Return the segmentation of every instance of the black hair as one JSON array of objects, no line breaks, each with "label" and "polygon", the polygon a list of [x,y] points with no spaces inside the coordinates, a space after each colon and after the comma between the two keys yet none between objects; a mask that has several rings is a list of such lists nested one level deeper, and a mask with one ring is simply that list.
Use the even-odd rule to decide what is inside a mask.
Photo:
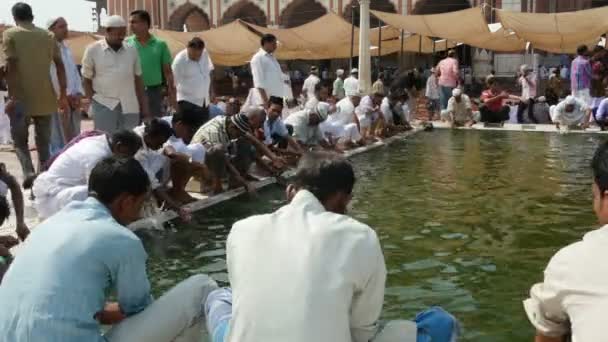
[{"label": "black hair", "polygon": [[586,53],[587,51],[588,53],[588,49],[587,45],[581,45],[577,47],[577,53],[578,55],[582,55]]},{"label": "black hair", "polygon": [[26,3],[22,2],[19,2],[14,5],[13,6],[11,11],[12,13],[13,18],[17,21],[26,22],[30,22],[34,20],[32,9],[30,5]]},{"label": "black hair", "polygon": [[194,37],[189,42],[188,41],[187,48],[191,48],[201,50],[205,48],[205,43],[202,39],[198,37]]},{"label": "black hair", "polygon": [[137,134],[130,130],[122,130],[113,134],[111,138],[111,142],[112,148],[119,144],[128,147],[133,154],[137,151],[142,147],[142,141],[141,137],[137,135]]},{"label": "black hair", "polygon": [[282,98],[275,96],[271,96],[268,101],[270,105],[274,104],[275,105],[280,105],[282,108],[284,105],[284,103]]},{"label": "black hair", "polygon": [[147,23],[148,27],[151,27],[151,17],[149,13],[147,11],[143,10],[135,10],[130,13],[130,16],[134,16],[143,21]]},{"label": "black hair", "polygon": [[266,43],[271,43],[276,41],[278,39],[272,34],[264,34],[261,38],[261,46],[262,46]]},{"label": "black hair", "polygon": [[[193,130],[197,130],[203,123],[203,119],[200,114],[200,112],[192,109],[185,109],[181,108],[173,114],[172,119],[172,123],[173,127],[176,123],[180,122],[193,129]],[[203,110],[208,110],[207,107],[203,107]]]},{"label": "black hair", "polygon": [[162,137],[167,139],[171,137],[174,133],[172,128],[170,124],[161,119],[155,118],[149,122],[145,124],[144,130],[145,134],[157,137]]},{"label": "black hair", "polygon": [[294,185],[298,188],[310,191],[319,201],[323,202],[328,199],[331,195],[341,192],[347,194],[351,194],[355,183],[355,176],[353,168],[349,161],[336,153],[322,152],[310,152],[303,155],[297,167],[294,179]]},{"label": "black hair", "polygon": [[5,220],[9,218],[10,214],[10,207],[7,198],[4,196],[0,196],[0,227],[4,222]]},{"label": "black hair", "polygon": [[605,141],[597,148],[594,154],[591,164],[594,180],[600,191],[600,196],[603,197],[604,192],[608,190],[608,141]]},{"label": "black hair", "polygon": [[125,193],[131,195],[137,196],[147,193],[150,188],[150,181],[145,171],[139,162],[132,158],[117,157],[113,156],[104,159],[97,163],[91,172],[88,185],[88,190],[90,194],[94,196],[101,202],[106,205],[110,204],[120,195]]}]

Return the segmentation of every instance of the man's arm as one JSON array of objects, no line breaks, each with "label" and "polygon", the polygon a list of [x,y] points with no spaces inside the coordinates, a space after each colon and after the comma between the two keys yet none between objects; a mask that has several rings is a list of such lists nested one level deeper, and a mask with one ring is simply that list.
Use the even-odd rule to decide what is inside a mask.
[{"label": "man's arm", "polygon": [[285,166],[285,162],[279,157],[270,150],[264,143],[257,139],[254,135],[250,134],[247,134],[246,137],[263,155],[265,155],[270,158],[277,168],[282,168]]},{"label": "man's arm", "polygon": [[175,82],[172,70],[170,64],[163,64],[163,72],[165,79],[170,103],[174,108],[177,104],[176,99],[176,91]]},{"label": "man's arm", "polygon": [[67,91],[67,80],[65,68],[62,57],[56,42],[55,42],[54,38],[50,37],[53,39],[53,61],[56,67],[56,71],[59,85],[59,92],[60,90],[59,99],[59,109],[65,113],[69,113],[69,102],[68,104],[66,89]]},{"label": "man's arm", "polygon": [[[144,310],[153,301],[151,293],[151,289],[146,270],[146,265],[147,255],[140,240],[137,240],[127,246],[120,246],[119,260],[115,260],[114,270],[112,276],[112,280],[116,290],[119,309],[118,311],[126,317],[134,315]],[[116,306],[111,306],[109,310],[102,310],[102,313],[109,313],[115,315],[117,310]],[[109,256],[110,259],[118,256]]]},{"label": "man's arm", "polygon": [[85,97],[92,99],[94,95],[93,84],[92,79],[86,78],[87,77],[83,78],[83,86],[85,94]]},{"label": "man's arm", "polygon": [[0,181],[3,181],[7,185],[10,190],[13,204],[15,212],[16,226],[16,231],[19,237],[22,241],[26,239],[30,232],[24,220],[24,203],[22,191],[20,186],[15,177],[7,172],[4,164],[0,164]]}]

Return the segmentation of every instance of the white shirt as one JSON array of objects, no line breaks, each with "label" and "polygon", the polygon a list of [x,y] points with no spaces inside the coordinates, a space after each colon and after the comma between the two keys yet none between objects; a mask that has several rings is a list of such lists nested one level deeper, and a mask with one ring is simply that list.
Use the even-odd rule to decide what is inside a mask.
[{"label": "white shirt", "polygon": [[[82,81],[72,54],[67,44],[63,41],[57,43],[60,50],[65,71],[67,84],[66,93],[68,95],[83,95],[84,93],[82,85]],[[50,72],[51,80],[56,94],[59,96],[60,92],[58,79],[56,67],[54,62],[51,63]]]},{"label": "white shirt", "polygon": [[440,98],[439,93],[439,87],[437,78],[435,74],[431,74],[427,80],[425,92],[425,96],[430,99],[435,99],[435,100]]},{"label": "white shirt", "polygon": [[344,80],[344,87],[345,95],[347,96],[351,96],[359,93],[359,80],[353,76],[350,76]]},{"label": "white shirt", "polygon": [[206,49],[204,49],[200,59],[196,61],[190,59],[186,48],[176,55],[172,65],[173,72],[176,85],[177,95],[177,101],[186,101],[202,107],[205,103],[209,105],[210,99],[210,86],[211,80],[210,73],[214,70],[214,66],[208,54]]},{"label": "white shirt", "polygon": [[527,76],[527,82],[522,75],[519,79],[519,82],[522,88],[522,97],[521,95],[522,100],[527,100],[531,98],[535,98],[537,93],[537,79],[535,74],[532,73]]},{"label": "white shirt", "polygon": [[355,107],[349,97],[345,97],[336,104],[336,112],[328,117],[328,120],[342,125],[346,125],[355,122],[354,117]]},{"label": "white shirt", "polygon": [[293,138],[298,141],[302,142],[307,145],[315,145],[320,143],[324,138],[324,137],[320,128],[319,125],[309,125],[309,115],[312,110],[306,109],[290,114],[285,120],[285,124],[292,125],[294,130],[293,133]]},{"label": "white shirt", "polygon": [[120,104],[122,109],[122,113],[129,114],[139,113],[140,111],[135,89],[135,76],[141,76],[142,72],[138,53],[135,47],[125,44],[118,51],[114,51],[107,43],[105,39],[101,39],[87,47],[84,53],[82,64],[82,74],[84,78],[92,79],[93,85],[93,89],[95,93],[93,97],[94,100],[112,110],[113,110]]},{"label": "white shirt", "polygon": [[313,74],[311,74],[304,82],[302,88],[302,93],[305,94],[308,99],[314,98],[315,94],[315,87],[320,81],[319,77]]},{"label": "white shirt", "polygon": [[252,58],[250,63],[253,79],[254,88],[260,88],[264,89],[268,97],[272,96],[283,97],[285,92],[283,81],[283,73],[277,60],[273,54],[268,53],[261,48]]},{"label": "white shirt", "polygon": [[161,185],[157,176],[157,175],[163,168],[168,161],[167,157],[163,155],[161,151],[153,150],[147,146],[144,137],[145,125],[141,125],[133,129],[134,132],[141,137],[142,147],[137,152],[134,157],[141,165],[146,172],[150,181],[151,187],[152,190],[157,189]]},{"label": "white shirt", "polygon": [[382,310],[386,273],[384,259],[376,233],[369,227],[347,216],[326,211],[320,202],[308,191],[300,190],[290,204],[271,214],[254,216],[234,224],[227,240],[227,264],[230,282],[233,290],[233,316],[231,321],[228,342],[286,341],[297,342],[327,341],[338,342],[368,342],[373,338],[377,329],[376,323]]},{"label": "white shirt", "polygon": [[383,115],[386,122],[392,124],[394,121],[393,113],[390,102],[388,97],[384,97],[381,104],[380,109]]},{"label": "white shirt", "polygon": [[374,113],[378,108],[374,104],[371,96],[368,95],[363,97],[360,102],[359,106],[355,107],[355,112],[359,120],[360,121],[364,120],[369,119],[369,120],[374,119]]},{"label": "white shirt", "polygon": [[573,342],[604,341],[606,337],[606,312],[608,308],[608,265],[604,261],[608,256],[608,226],[604,226],[600,229],[586,233],[582,240],[574,243],[562,249],[553,256],[544,273],[544,281],[533,286],[530,291],[530,298],[524,302],[525,310],[531,322],[538,331],[548,336],[560,336],[570,332]]},{"label": "white shirt", "polygon": [[449,113],[453,113],[455,121],[466,121],[472,119],[470,112],[472,108],[471,105],[470,98],[466,94],[462,94],[460,102],[457,102],[455,97],[453,96],[448,100],[447,111]]},{"label": "white shirt", "polygon": [[[198,143],[192,143],[187,145],[181,138],[172,135],[167,141],[164,145],[165,147],[170,146],[178,153],[190,156],[193,162],[202,163],[205,161],[206,150],[202,144]],[[161,119],[168,123],[172,126],[172,116],[166,116]]]}]

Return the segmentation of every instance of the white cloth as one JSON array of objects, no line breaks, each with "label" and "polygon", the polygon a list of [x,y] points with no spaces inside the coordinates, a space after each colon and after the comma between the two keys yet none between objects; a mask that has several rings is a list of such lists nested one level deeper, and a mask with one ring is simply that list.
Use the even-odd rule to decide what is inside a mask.
[{"label": "white cloth", "polygon": [[113,110],[120,104],[122,109],[122,113],[127,114],[139,113],[140,111],[135,89],[135,76],[141,76],[142,72],[137,49],[125,43],[118,51],[114,51],[107,43],[105,39],[101,39],[87,47],[84,53],[82,65],[82,77],[92,80],[94,93],[93,99],[100,104],[112,110]]},{"label": "white cloth", "polygon": [[[182,139],[177,137],[173,134],[167,141],[164,145],[164,147],[170,146],[178,153],[190,156],[193,162],[199,163],[203,163],[205,159],[206,151],[205,147],[199,143],[192,143],[187,145]],[[168,123],[172,126],[172,116],[166,116],[161,119]]]},{"label": "white cloth", "polygon": [[400,113],[402,117],[406,122],[410,122],[410,111],[411,113],[409,106],[407,102],[405,102],[400,105],[401,111],[401,113]]},{"label": "white cloth", "polygon": [[562,101],[557,105],[551,106],[550,111],[551,118],[554,123],[558,123],[569,126],[574,125],[582,124],[586,116],[589,109],[586,103],[577,98],[575,98],[574,110],[571,112],[566,112],[566,101]]},{"label": "white cloth", "polygon": [[[362,139],[362,137],[356,124],[354,123],[343,125],[327,120],[320,124],[320,127],[326,139],[331,140],[347,141],[356,143]],[[333,114],[328,117],[331,118],[334,114]]]},{"label": "white cloth", "polygon": [[300,190],[290,204],[271,214],[254,216],[234,224],[228,237],[226,250],[228,274],[233,291],[233,312],[228,341],[234,342],[271,341],[309,342],[313,341],[356,342],[371,341],[377,330],[377,323],[383,304],[386,269],[382,252],[376,233],[369,227],[347,216],[326,211],[320,202],[308,191]]},{"label": "white cloth", "polygon": [[11,144],[12,140],[10,129],[10,121],[9,117],[5,113],[5,92],[0,91],[0,144]]},{"label": "white cloth", "polygon": [[286,73],[283,73],[282,76],[284,91],[284,93],[283,98],[288,99],[292,99],[294,98],[293,93],[290,75]]},{"label": "white cloth", "polygon": [[350,98],[349,97],[345,97],[336,104],[336,112],[328,117],[329,121],[337,123],[341,125],[346,125],[351,123],[355,123],[354,114],[355,116],[355,107]]},{"label": "white cloth", "polygon": [[574,243],[562,249],[553,256],[544,273],[544,281],[533,286],[530,291],[530,298],[524,301],[524,307],[529,319],[536,329],[546,336],[561,336],[568,333],[572,333],[572,341],[601,341],[605,339],[606,333],[605,313],[608,309],[608,264],[601,262],[608,257],[608,226],[604,226],[600,229],[586,233],[582,240]]},{"label": "white cloth", "polygon": [[272,96],[283,97],[285,92],[283,80],[283,74],[280,65],[275,56],[267,52],[261,48],[252,58],[250,63],[254,87],[264,89],[268,97]]},{"label": "white cloth", "polygon": [[112,152],[106,135],[102,135],[85,138],[72,146],[60,155],[56,159],[48,170],[40,174],[36,179],[33,185],[33,192],[35,196],[35,206],[40,218],[47,218],[62,208],[73,200],[82,200],[86,199],[88,192],[88,180],[92,170],[98,162],[104,158],[111,156]]},{"label": "white cloth", "polygon": [[302,93],[305,94],[307,99],[312,99],[315,95],[315,87],[320,81],[319,77],[313,74],[311,74],[304,82],[302,88]]},{"label": "white cloth", "polygon": [[141,137],[142,147],[137,152],[134,157],[141,165],[146,172],[150,181],[151,189],[154,190],[160,187],[161,183],[156,175],[166,166],[169,161],[167,157],[163,155],[161,151],[157,150],[153,150],[147,146],[144,137],[145,125],[141,125],[132,130]]},{"label": "white cloth", "polygon": [[366,96],[361,99],[359,106],[355,107],[355,114],[356,114],[362,129],[370,127],[376,119],[376,113],[377,109],[373,103],[371,96]]},{"label": "white cloth", "polygon": [[437,100],[440,98],[439,93],[439,87],[437,78],[435,74],[431,74],[431,75],[427,80],[425,92],[425,96],[430,99],[434,99]]},{"label": "white cloth", "polygon": [[582,89],[580,90],[574,91],[572,95],[584,103],[588,106],[592,106],[592,100],[590,92],[590,89]]},{"label": "white cloth", "polygon": [[451,97],[448,101],[448,103],[446,111],[448,114],[451,113],[454,115],[454,120],[458,122],[468,121],[472,119],[471,114],[472,106],[469,98],[466,94],[462,94],[460,102],[457,102],[455,97]]},{"label": "white cloth", "polygon": [[380,110],[383,115],[385,122],[389,124],[393,124],[394,122],[393,112],[391,106],[390,102],[388,97],[384,97],[381,104],[380,109]]},{"label": "white cloth", "polygon": [[315,109],[317,105],[320,101],[313,95],[312,97],[309,97],[304,106],[305,109]]},{"label": "white cloth", "polygon": [[352,75],[350,76],[344,80],[344,86],[345,95],[347,96],[351,96],[357,94],[359,94],[359,80],[353,76]]},{"label": "white cloth", "polygon": [[570,75],[568,67],[562,67],[560,70],[560,77],[564,80],[565,80],[569,79],[569,75]]},{"label": "white cloth", "polygon": [[[66,91],[66,95],[83,95],[84,91],[82,85],[82,81],[72,54],[67,44],[63,41],[57,43],[60,50],[63,63],[66,75],[67,86]],[[58,79],[56,67],[53,61],[50,68],[50,76],[56,94],[59,96],[60,92]]]},{"label": "white cloth", "polygon": [[537,94],[537,76],[533,73],[531,73],[525,77],[521,76],[518,81],[522,88],[522,97],[521,95],[522,100],[527,100],[531,98],[535,98]]},{"label": "white cloth", "polygon": [[262,97],[260,91],[256,88],[250,88],[248,95],[243,104],[240,110],[241,112],[245,112],[247,110],[252,107],[262,107],[265,105]]},{"label": "white cloth", "polygon": [[210,96],[211,72],[215,69],[206,49],[204,49],[202,55],[198,61],[191,60],[188,55],[186,48],[176,55],[173,62],[172,67],[177,93],[177,101],[186,101],[202,107],[205,103],[210,104]]},{"label": "white cloth", "polygon": [[284,123],[287,125],[292,125],[294,130],[293,133],[293,138],[297,141],[299,141],[307,145],[315,145],[320,143],[324,138],[319,126],[314,124],[314,126],[309,124],[309,115],[312,110],[306,109],[293,113],[286,118]]}]

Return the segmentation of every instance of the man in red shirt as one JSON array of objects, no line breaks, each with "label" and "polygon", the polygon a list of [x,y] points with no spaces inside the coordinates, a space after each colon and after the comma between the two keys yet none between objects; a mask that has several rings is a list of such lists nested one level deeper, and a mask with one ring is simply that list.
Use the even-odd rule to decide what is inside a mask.
[{"label": "man in red shirt", "polygon": [[481,122],[494,123],[502,123],[509,120],[509,116],[510,108],[504,104],[504,101],[508,99],[515,99],[516,97],[509,95],[507,92],[498,90],[498,86],[496,80],[493,76],[490,76],[486,79],[487,89],[482,92],[481,98],[482,104],[480,108],[481,118]]}]

